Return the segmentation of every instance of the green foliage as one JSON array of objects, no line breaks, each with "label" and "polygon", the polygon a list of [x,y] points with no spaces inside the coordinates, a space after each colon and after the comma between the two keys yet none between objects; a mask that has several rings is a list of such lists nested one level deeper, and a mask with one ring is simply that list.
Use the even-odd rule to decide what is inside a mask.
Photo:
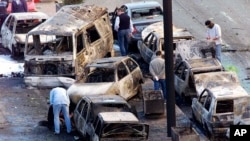
[{"label": "green foliage", "polygon": [[84,3],[85,0],[63,0],[63,4],[65,5],[69,5],[76,4]]},{"label": "green foliage", "polygon": [[237,67],[232,65],[229,65],[225,67],[226,72],[227,71],[230,71],[238,73],[239,71]]}]

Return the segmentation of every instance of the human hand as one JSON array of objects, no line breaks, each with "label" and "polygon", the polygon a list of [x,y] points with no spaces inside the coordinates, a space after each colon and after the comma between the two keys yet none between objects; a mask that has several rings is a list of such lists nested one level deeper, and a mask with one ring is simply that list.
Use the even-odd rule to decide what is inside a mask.
[{"label": "human hand", "polygon": [[154,80],[158,81],[160,79],[156,76],[154,76]]}]

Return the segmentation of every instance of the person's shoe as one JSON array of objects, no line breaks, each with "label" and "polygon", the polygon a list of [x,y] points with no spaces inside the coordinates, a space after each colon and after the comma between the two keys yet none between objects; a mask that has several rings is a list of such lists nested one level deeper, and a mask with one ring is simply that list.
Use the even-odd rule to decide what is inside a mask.
[{"label": "person's shoe", "polygon": [[59,135],[61,133],[58,133],[54,132],[54,135]]}]

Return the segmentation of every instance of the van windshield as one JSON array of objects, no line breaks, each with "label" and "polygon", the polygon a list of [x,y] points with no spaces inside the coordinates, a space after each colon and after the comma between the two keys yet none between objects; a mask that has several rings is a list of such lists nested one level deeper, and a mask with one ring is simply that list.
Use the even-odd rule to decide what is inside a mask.
[{"label": "van windshield", "polygon": [[67,55],[72,55],[73,50],[72,37],[70,36],[64,36],[46,35],[34,35],[29,37],[28,39],[29,43],[26,50],[26,54],[29,55]]}]

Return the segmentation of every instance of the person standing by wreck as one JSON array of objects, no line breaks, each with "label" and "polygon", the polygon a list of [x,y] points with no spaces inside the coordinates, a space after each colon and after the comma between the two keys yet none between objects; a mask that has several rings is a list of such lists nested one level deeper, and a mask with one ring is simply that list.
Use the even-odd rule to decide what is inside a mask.
[{"label": "person standing by wreck", "polygon": [[207,27],[208,28],[206,38],[207,40],[215,42],[216,46],[215,53],[217,59],[221,62],[221,51],[222,45],[221,47],[222,42],[222,38],[220,37],[222,37],[221,28],[218,24],[213,23],[211,20],[207,20],[206,22],[205,20],[205,24]]},{"label": "person standing by wreck", "polygon": [[28,12],[27,4],[26,0],[13,0],[12,2],[11,13]]},{"label": "person standing by wreck", "polygon": [[54,121],[54,126],[55,130],[54,134],[56,135],[60,134],[60,115],[61,111],[64,117],[65,122],[67,130],[67,133],[71,133],[71,123],[69,115],[69,106],[70,102],[69,97],[67,94],[66,89],[59,87],[55,87],[57,88],[53,88],[50,92],[50,103],[53,107]]},{"label": "person standing by wreck", "polygon": [[161,87],[164,97],[164,99],[167,100],[166,84],[165,67],[165,61],[162,57],[162,55],[161,51],[156,51],[156,58],[155,56],[151,62],[150,61],[149,70],[150,72],[153,77],[154,86],[154,90],[160,90]]},{"label": "person standing by wreck", "polygon": [[7,10],[9,2],[9,0],[0,0],[0,21],[1,19],[0,24],[0,30],[1,28],[3,23],[8,15]]},{"label": "person standing by wreck", "polygon": [[122,56],[126,56],[128,54],[128,50],[129,38],[132,37],[133,27],[132,21],[131,21],[130,17],[126,14],[124,9],[122,8],[118,8],[117,11],[117,16],[115,21],[115,25],[114,27],[117,32],[118,40],[119,45],[121,54]]}]

